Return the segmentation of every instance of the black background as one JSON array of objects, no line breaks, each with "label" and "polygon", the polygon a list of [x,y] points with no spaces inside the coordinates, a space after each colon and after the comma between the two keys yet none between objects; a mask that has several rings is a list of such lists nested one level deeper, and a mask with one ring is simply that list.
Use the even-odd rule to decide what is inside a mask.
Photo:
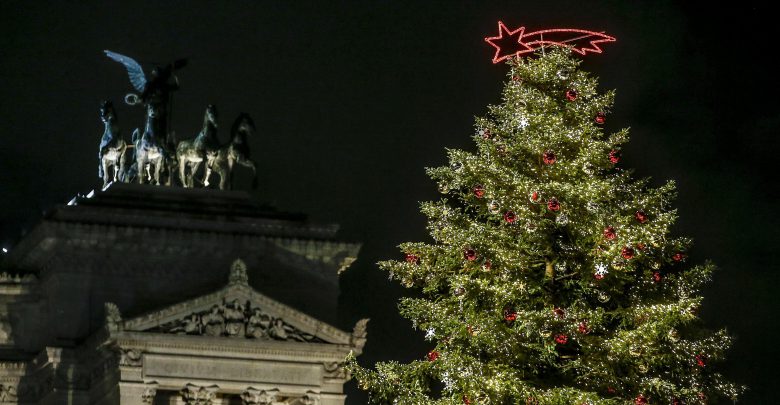
[{"label": "black background", "polygon": [[[638,176],[652,176],[656,185],[673,178],[679,186],[677,233],[695,238],[694,262],[712,259],[721,267],[707,291],[702,315],[711,327],[727,327],[737,340],[724,371],[734,379],[751,387],[741,403],[774,403],[775,395],[770,384],[778,357],[776,276],[777,183],[774,177],[779,123],[776,15],[759,3],[716,8],[713,3],[587,1],[470,3],[409,1],[257,2],[39,2],[2,1],[0,11],[0,245],[11,249],[24,230],[35,224],[45,210],[98,186],[96,153],[102,129],[97,112],[101,99],[113,98],[126,139],[142,118],[140,109],[122,105],[120,99],[130,88],[123,68],[101,54],[107,48],[151,65],[189,56],[191,64],[178,73],[182,88],[175,96],[173,126],[180,139],[193,138],[199,129],[206,104],[219,106],[222,140],[236,115],[243,110],[254,116],[260,134],[250,142],[259,165],[261,185],[256,197],[283,210],[309,213],[314,221],[341,223],[341,238],[365,242],[360,258],[342,278],[340,326],[347,330],[358,317],[372,317],[363,364],[390,359],[405,361],[423,356],[428,347],[395,310],[398,294],[406,293],[373,265],[377,260],[401,257],[395,247],[399,242],[426,239],[424,218],[418,211],[418,202],[437,198],[436,188],[422,168],[445,163],[444,147],[472,148],[473,116],[485,114],[487,104],[498,102],[507,67],[490,63],[494,50],[482,40],[497,33],[496,21],[502,19],[511,27],[525,25],[529,30],[562,27],[602,30],[619,38],[600,55],[587,55],[584,67],[601,77],[602,89],[618,89],[616,105],[607,126],[610,131],[630,125],[632,140],[624,150],[623,167],[634,167]],[[350,405],[366,402],[349,383]]]}]

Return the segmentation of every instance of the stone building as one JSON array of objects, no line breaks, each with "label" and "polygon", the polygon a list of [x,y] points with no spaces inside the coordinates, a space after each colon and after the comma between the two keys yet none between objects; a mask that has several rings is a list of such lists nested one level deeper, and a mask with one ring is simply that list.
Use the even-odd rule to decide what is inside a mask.
[{"label": "stone building", "polygon": [[359,321],[349,333],[331,325],[337,322],[338,274],[355,261],[360,245],[336,240],[337,225],[313,225],[302,216],[279,212],[256,204],[243,192],[115,184],[104,190],[75,198],[67,205],[56,207],[12,249],[5,263],[8,271],[0,276],[0,403],[39,404],[197,404],[335,405],[344,403],[343,385],[349,378],[342,365],[349,352],[360,354],[366,339],[366,320]]}]

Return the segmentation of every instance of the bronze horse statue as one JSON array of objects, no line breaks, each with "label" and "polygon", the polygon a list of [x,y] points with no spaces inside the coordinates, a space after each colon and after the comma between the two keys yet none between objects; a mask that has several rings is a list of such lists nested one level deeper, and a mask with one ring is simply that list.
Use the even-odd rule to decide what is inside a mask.
[{"label": "bronze horse statue", "polygon": [[207,187],[209,184],[209,178],[212,171],[216,172],[220,177],[219,190],[232,189],[233,185],[233,170],[235,163],[251,169],[253,173],[253,180],[252,187],[257,189],[257,175],[256,166],[250,157],[250,150],[247,137],[255,135],[255,126],[253,121],[247,113],[241,113],[234,122],[231,129],[231,139],[229,143],[220,147],[212,164],[207,166],[206,176],[204,182]]},{"label": "bronze horse statue", "polygon": [[[144,183],[144,177],[155,184],[160,186],[160,174],[165,161],[165,152],[157,137],[158,135],[154,129],[158,127],[156,121],[159,117],[157,107],[151,103],[146,106],[147,112],[145,129],[142,135],[139,132],[139,128],[134,131],[132,139],[135,146],[135,163],[137,171],[139,183]],[[154,174],[152,174],[152,166],[154,169]]]},{"label": "bronze horse statue", "polygon": [[110,183],[123,179],[125,166],[125,153],[127,146],[125,142],[121,137],[118,125],[116,113],[111,101],[105,101],[101,104],[100,111],[100,118],[104,125],[104,130],[99,147],[99,167],[98,174],[103,180],[103,189]]},{"label": "bronze horse statue", "polygon": [[[205,162],[208,167],[210,160],[213,160],[219,148],[219,141],[217,137],[217,108],[213,105],[208,105],[204,114],[203,125],[201,130],[194,140],[190,141],[180,141],[176,150],[176,155],[178,162],[179,178],[183,186],[191,188],[194,187],[194,178],[201,164]],[[190,169],[189,174],[186,173],[188,168]]]}]

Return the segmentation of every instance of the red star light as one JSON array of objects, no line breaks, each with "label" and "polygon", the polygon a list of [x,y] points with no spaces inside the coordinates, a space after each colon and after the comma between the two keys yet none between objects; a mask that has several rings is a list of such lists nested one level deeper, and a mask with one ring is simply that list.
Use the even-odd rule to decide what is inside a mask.
[{"label": "red star light", "polygon": [[525,26],[510,31],[503,22],[498,21],[499,35],[494,37],[488,37],[484,40],[497,49],[493,59],[493,63],[498,63],[507,59],[524,54],[530,53],[545,46],[563,46],[568,47],[574,52],[584,55],[588,52],[601,53],[600,43],[617,41],[614,37],[598,32],[576,29],[549,29],[525,33]]},{"label": "red star light", "polygon": [[[521,27],[513,31],[509,30],[502,21],[498,21],[499,35],[495,37],[488,37],[484,40],[496,49],[496,52],[493,58],[493,63],[498,63],[515,55],[525,52],[531,52],[534,50],[521,42],[525,27]],[[503,37],[505,33],[507,36]]]}]

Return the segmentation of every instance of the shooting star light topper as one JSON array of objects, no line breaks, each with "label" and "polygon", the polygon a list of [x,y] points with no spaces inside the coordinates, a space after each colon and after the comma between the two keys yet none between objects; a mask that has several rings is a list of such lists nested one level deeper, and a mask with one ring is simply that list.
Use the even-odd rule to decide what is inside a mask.
[{"label": "shooting star light topper", "polygon": [[492,63],[498,63],[510,58],[533,52],[545,46],[561,46],[568,47],[574,52],[584,55],[588,52],[601,53],[600,43],[617,41],[614,37],[602,33],[578,29],[549,29],[525,33],[525,27],[520,27],[514,30],[509,30],[503,22],[498,22],[499,35],[494,37],[488,37],[484,40],[497,49]]}]

